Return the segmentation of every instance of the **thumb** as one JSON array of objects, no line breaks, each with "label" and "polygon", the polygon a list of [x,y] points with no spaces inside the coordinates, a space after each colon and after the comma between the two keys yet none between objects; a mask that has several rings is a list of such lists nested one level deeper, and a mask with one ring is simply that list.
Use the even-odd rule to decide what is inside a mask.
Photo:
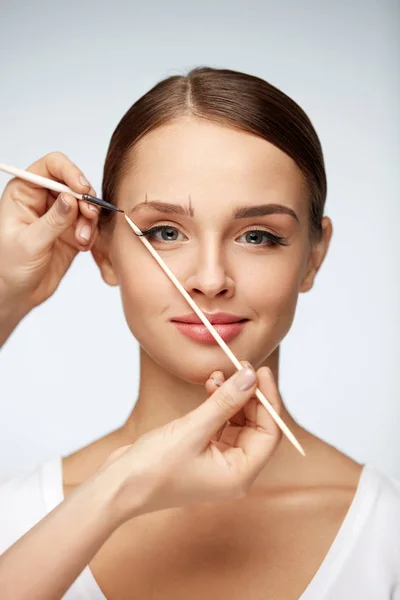
[{"label": "thumb", "polygon": [[254,394],[257,378],[254,369],[247,364],[239,371],[234,374],[206,400],[203,404],[187,415],[193,425],[191,435],[192,441],[207,444],[212,436],[250,400]]},{"label": "thumb", "polygon": [[30,247],[36,249],[44,249],[53,244],[58,237],[68,230],[77,218],[79,209],[78,202],[75,197],[64,192],[57,197],[57,198],[49,210],[41,217],[29,227]]}]

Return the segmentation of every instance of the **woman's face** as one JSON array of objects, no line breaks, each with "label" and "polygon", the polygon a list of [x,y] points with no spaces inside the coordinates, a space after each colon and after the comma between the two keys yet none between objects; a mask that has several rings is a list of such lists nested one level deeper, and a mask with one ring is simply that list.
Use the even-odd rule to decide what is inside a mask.
[{"label": "woman's face", "polygon": [[[158,225],[166,225],[166,229],[147,238],[202,311],[210,313],[227,312],[248,320],[239,334],[227,343],[239,360],[247,359],[256,367],[273,352],[290,329],[294,316],[299,292],[311,288],[310,275],[305,279],[310,263],[307,190],[300,171],[292,159],[276,147],[261,138],[210,122],[188,118],[162,127],[146,135],[135,148],[131,167],[122,178],[117,203],[142,231]],[[146,353],[157,363],[178,377],[192,383],[202,384],[214,369],[223,369],[227,378],[235,369],[218,344],[197,341],[184,335],[171,321],[174,317],[193,313],[192,309],[121,215],[117,216],[116,227],[104,244],[108,258],[100,264],[105,281],[120,286],[125,316],[131,331]],[[233,218],[235,211],[261,205],[280,205],[289,211],[240,218]],[[163,203],[184,206],[189,214],[159,210],[149,204],[155,200],[161,210]],[[285,245],[271,244],[268,233],[283,239]]]}]

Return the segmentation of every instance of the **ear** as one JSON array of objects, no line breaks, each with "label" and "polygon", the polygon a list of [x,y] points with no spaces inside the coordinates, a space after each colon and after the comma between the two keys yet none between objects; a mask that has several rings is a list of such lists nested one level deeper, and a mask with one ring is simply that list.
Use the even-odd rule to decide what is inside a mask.
[{"label": "ear", "polygon": [[327,253],[332,235],[333,231],[332,223],[330,217],[323,217],[321,222],[322,230],[322,235],[321,240],[313,245],[310,251],[310,254],[308,259],[306,271],[301,282],[300,288],[299,292],[308,292],[313,286],[316,275],[320,268]]},{"label": "ear", "polygon": [[110,258],[108,238],[107,233],[100,233],[98,236],[91,250],[92,255],[100,270],[102,278],[108,285],[113,286],[119,285],[118,278]]}]

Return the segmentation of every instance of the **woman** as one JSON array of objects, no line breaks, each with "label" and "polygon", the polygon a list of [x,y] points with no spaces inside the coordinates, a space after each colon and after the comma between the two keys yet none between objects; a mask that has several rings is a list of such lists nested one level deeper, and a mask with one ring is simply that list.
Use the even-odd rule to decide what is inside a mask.
[{"label": "woman", "polygon": [[[310,290],[326,255],[332,234],[332,223],[324,213],[326,182],[321,146],[311,122],[299,106],[279,90],[255,77],[231,71],[204,68],[160,82],[128,110],[113,134],[105,163],[102,196],[127,212],[211,321],[244,321],[239,325],[216,325],[236,356],[257,368],[257,383],[302,445],[307,457],[299,455],[254,396],[254,379],[242,393],[235,388],[235,369],[217,344],[204,333],[204,328],[181,323],[194,314],[120,214],[101,214],[80,202],[80,208],[71,196],[48,201],[49,193],[15,180],[7,186],[0,208],[0,255],[13,255],[12,261],[1,261],[3,342],[24,315],[51,295],[78,251],[90,248],[106,283],[119,286],[127,323],[140,345],[140,387],[136,403],[124,426],[69,456],[50,461],[36,471],[2,484],[2,551],[8,549],[0,559],[0,584],[19,598],[56,598],[68,591],[65,598],[152,599],[249,598],[300,599],[393,598],[399,584],[400,483],[367,465],[359,464],[297,424],[284,405],[278,391],[279,344],[291,328],[299,294]],[[32,165],[31,170],[61,180],[81,193],[90,187],[77,169],[64,155],[52,154]],[[4,523],[21,519],[25,514],[24,526]]]}]

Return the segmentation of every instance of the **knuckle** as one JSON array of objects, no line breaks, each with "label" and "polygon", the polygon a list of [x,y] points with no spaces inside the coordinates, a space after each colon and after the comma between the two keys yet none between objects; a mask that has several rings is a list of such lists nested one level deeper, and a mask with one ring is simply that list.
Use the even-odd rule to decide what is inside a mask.
[{"label": "knuckle", "polygon": [[62,222],[63,224],[63,219],[58,206],[58,204],[56,201],[56,206],[55,210],[49,210],[46,214],[46,216],[47,222],[50,227],[57,228]]},{"label": "knuckle", "polygon": [[7,193],[14,203],[24,206],[30,201],[36,197],[38,190],[31,187],[30,184],[17,178],[13,178],[7,185],[4,193]]},{"label": "knuckle", "polygon": [[3,196],[9,195],[13,200],[19,200],[16,196],[17,193],[19,188],[18,183],[19,180],[16,178],[12,178],[6,185],[3,192]]},{"label": "knuckle", "polygon": [[262,366],[264,367],[261,367],[260,371],[262,371],[265,376],[268,377],[270,382],[274,382],[274,378],[272,370],[268,367],[266,366]]},{"label": "knuckle", "polygon": [[60,151],[53,151],[48,154],[47,154],[45,158],[52,160],[64,160],[69,158],[62,152]]}]

